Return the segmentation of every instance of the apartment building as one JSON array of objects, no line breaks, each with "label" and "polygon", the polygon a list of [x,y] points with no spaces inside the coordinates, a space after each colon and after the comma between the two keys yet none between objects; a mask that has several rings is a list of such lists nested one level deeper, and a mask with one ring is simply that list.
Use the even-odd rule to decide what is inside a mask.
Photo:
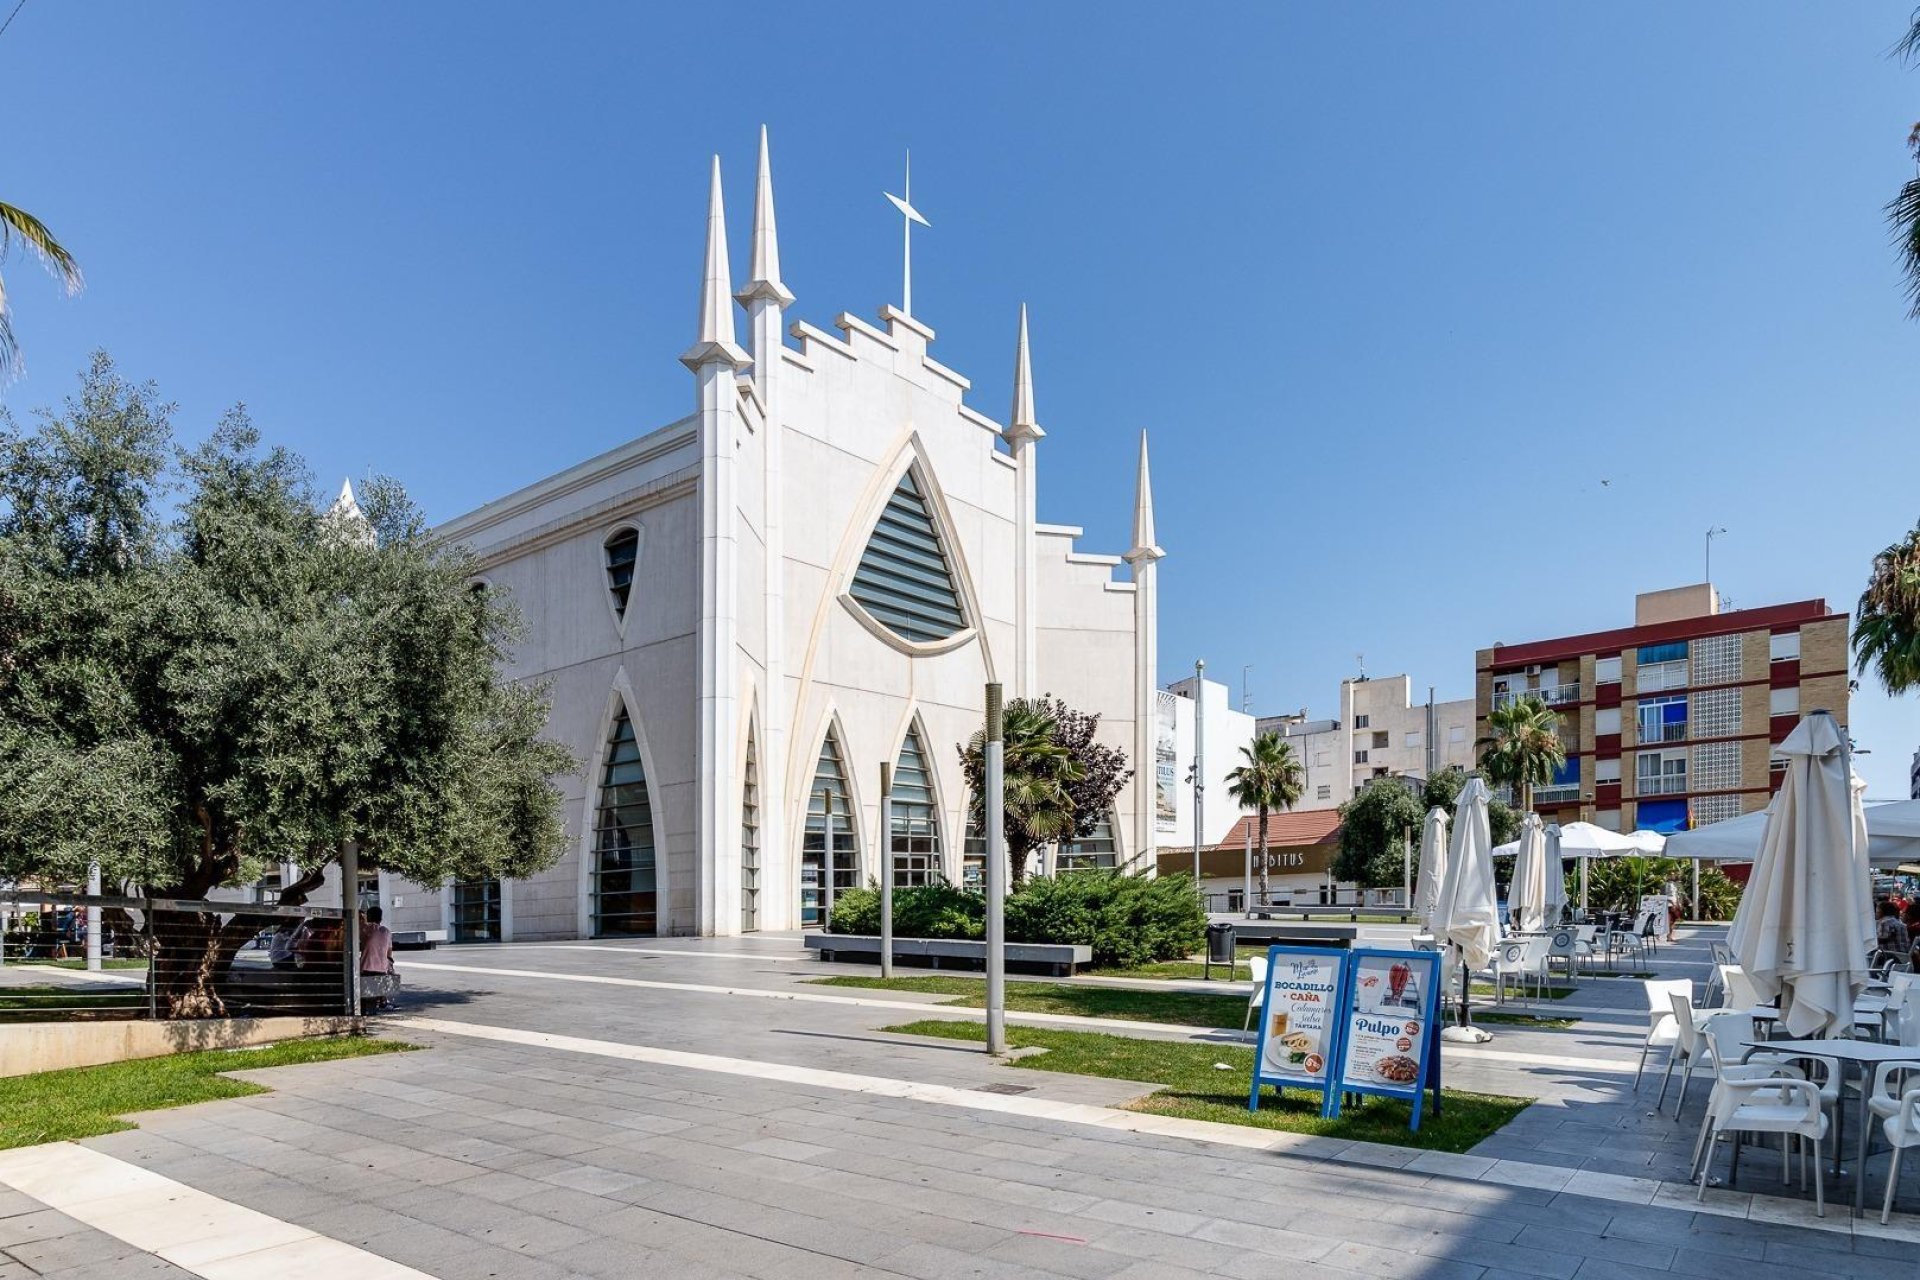
[{"label": "apartment building", "polygon": [[1722,612],[1716,588],[1705,583],[1638,595],[1632,627],[1481,649],[1476,655],[1476,739],[1487,735],[1490,710],[1530,693],[1557,710],[1568,759],[1549,786],[1535,789],[1534,807],[1551,821],[1587,820],[1609,829],[1671,831],[1714,822],[1763,808],[1782,777],[1771,752],[1806,712],[1825,708],[1844,726],[1848,720],[1847,614],[1832,612],[1823,599]]},{"label": "apartment building", "polygon": [[1307,711],[1259,718],[1256,731],[1279,733],[1292,747],[1307,777],[1299,810],[1336,809],[1375,776],[1427,777],[1450,764],[1473,768],[1475,702],[1472,698],[1444,701],[1415,701],[1410,677],[1404,674],[1376,678],[1360,677],[1342,680],[1337,718],[1312,719]]}]

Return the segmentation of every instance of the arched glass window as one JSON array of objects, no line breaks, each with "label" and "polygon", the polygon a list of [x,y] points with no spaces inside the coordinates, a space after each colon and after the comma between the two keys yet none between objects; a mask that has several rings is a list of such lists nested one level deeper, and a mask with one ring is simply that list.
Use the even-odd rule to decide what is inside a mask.
[{"label": "arched glass window", "polygon": [[1117,864],[1117,844],[1111,812],[1103,814],[1090,833],[1084,837],[1061,845],[1056,868],[1061,872],[1088,869],[1113,869]]},{"label": "arched glass window", "polygon": [[801,876],[801,926],[822,926],[830,912],[834,893],[859,886],[858,852],[852,812],[840,747],[831,729],[823,743],[808,797],[807,820],[803,837]]},{"label": "arched glass window", "polygon": [[756,744],[750,727],[743,780],[740,878],[741,888],[741,928],[743,932],[757,932],[760,864],[760,824]]},{"label": "arched glass window", "polygon": [[902,745],[893,772],[891,851],[895,887],[927,884],[939,877],[941,867],[938,816],[930,773],[918,733],[910,726]]},{"label": "arched glass window", "polygon": [[624,528],[613,534],[605,543],[606,570],[609,588],[617,617],[623,618],[629,602],[632,581],[636,564],[639,541],[638,531],[632,528]]},{"label": "arched glass window", "polygon": [[634,729],[624,706],[614,721],[608,744],[596,816],[592,894],[593,932],[595,936],[652,935],[658,931],[655,848],[648,790]]},{"label": "arched glass window", "polygon": [[856,570],[849,592],[873,617],[905,640],[921,643],[942,640],[965,629],[967,622],[939,531],[913,470],[904,473],[881,515]]}]

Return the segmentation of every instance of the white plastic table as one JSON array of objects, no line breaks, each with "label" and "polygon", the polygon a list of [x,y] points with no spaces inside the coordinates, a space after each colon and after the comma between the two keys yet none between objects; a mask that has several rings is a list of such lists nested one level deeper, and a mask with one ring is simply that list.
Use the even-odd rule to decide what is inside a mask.
[{"label": "white plastic table", "polygon": [[1802,1040],[1759,1040],[1748,1042],[1748,1047],[1786,1055],[1818,1058],[1835,1064],[1841,1073],[1842,1097],[1836,1105],[1836,1130],[1832,1173],[1841,1174],[1841,1153],[1844,1141],[1844,1076],[1847,1067],[1856,1066],[1861,1069],[1860,1106],[1860,1139],[1852,1209],[1854,1217],[1862,1217],[1866,1165],[1872,1125],[1869,1107],[1870,1087],[1866,1069],[1889,1062],[1920,1066],[1920,1047],[1847,1039],[1806,1039]]}]

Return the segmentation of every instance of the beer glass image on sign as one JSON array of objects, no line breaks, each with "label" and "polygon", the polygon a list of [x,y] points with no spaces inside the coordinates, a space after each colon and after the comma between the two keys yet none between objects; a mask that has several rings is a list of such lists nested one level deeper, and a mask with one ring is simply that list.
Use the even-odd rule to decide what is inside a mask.
[{"label": "beer glass image on sign", "polygon": [[1361,1011],[1370,1013],[1385,1011],[1421,1009],[1421,998],[1418,980],[1411,966],[1403,961],[1395,960],[1390,963],[1370,959],[1361,963],[1356,979],[1356,998]]}]

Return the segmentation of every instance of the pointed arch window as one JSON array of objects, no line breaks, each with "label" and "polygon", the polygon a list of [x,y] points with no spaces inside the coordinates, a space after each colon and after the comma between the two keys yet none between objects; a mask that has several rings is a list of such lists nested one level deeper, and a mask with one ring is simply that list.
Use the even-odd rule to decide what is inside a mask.
[{"label": "pointed arch window", "polygon": [[750,726],[743,777],[740,880],[741,888],[741,932],[755,932],[758,928],[758,911],[760,864],[760,821],[756,743]]},{"label": "pointed arch window", "polygon": [[929,768],[917,729],[910,726],[902,744],[893,772],[891,850],[892,869],[895,887],[924,885],[942,877],[938,812]]},{"label": "pointed arch window", "polygon": [[1114,869],[1118,864],[1118,848],[1114,830],[1113,815],[1111,811],[1102,815],[1087,836],[1062,844],[1056,866],[1061,872],[1094,869]]},{"label": "pointed arch window", "polygon": [[623,619],[629,603],[639,544],[638,529],[627,527],[618,530],[609,537],[604,546],[607,579],[616,618]]},{"label": "pointed arch window", "polygon": [[647,783],[633,725],[623,705],[610,732],[596,813],[592,894],[593,936],[655,935],[658,921],[655,845]]},{"label": "pointed arch window", "polygon": [[924,643],[942,641],[968,628],[967,617],[955,584],[951,562],[921,483],[911,467],[902,476],[882,512],[853,577],[849,593],[875,620],[909,642]]},{"label": "pointed arch window", "polygon": [[834,893],[859,887],[858,849],[842,754],[836,736],[830,729],[824,740],[809,793],[807,818],[802,845],[801,889],[801,918],[803,927],[823,925],[830,914]]}]

